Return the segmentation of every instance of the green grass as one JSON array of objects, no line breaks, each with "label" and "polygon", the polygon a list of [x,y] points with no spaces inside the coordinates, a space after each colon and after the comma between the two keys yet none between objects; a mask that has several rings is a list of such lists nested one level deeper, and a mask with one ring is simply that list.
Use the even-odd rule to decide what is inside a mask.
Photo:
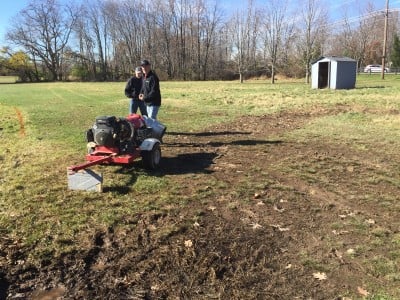
[{"label": "green grass", "polygon": [[[114,226],[125,226],[134,215],[141,211],[164,210],[166,205],[184,205],[189,201],[202,201],[227,188],[225,183],[210,180],[206,186],[195,186],[192,194],[182,195],[178,188],[171,187],[171,177],[153,177],[141,170],[127,173],[119,167],[96,167],[107,179],[108,190],[102,194],[71,191],[66,189],[66,166],[81,162],[86,150],[85,131],[92,126],[96,116],[103,115],[125,116],[128,111],[128,100],[123,93],[125,82],[114,83],[65,83],[5,84],[1,86],[0,101],[0,234],[8,236],[33,249],[30,255],[33,262],[50,254],[57,255],[84,246],[84,240],[98,229]],[[384,82],[375,76],[359,75],[355,90],[314,90],[301,81],[279,81],[274,85],[261,81],[249,81],[242,84],[235,82],[161,82],[163,102],[158,118],[168,126],[168,132],[189,132],[202,130],[213,124],[229,122],[243,115],[262,115],[293,111],[312,113],[321,109],[339,109],[337,114],[318,117],[285,135],[285,140],[303,143],[319,141],[339,145],[347,144],[357,152],[374,151],[386,158],[397,154],[400,146],[400,76],[386,75]],[[370,232],[365,224],[357,219],[356,223],[346,225],[363,236],[372,235],[375,244],[380,246],[386,242],[390,245],[392,258],[379,257],[369,260],[371,264],[368,270],[377,276],[389,277],[393,281],[398,280],[398,269],[394,264],[400,262],[399,252],[395,249],[400,243],[399,235],[394,235],[388,241],[384,231],[377,230]],[[291,174],[297,174],[309,183],[324,182],[331,174],[339,174],[345,171],[344,167],[327,160],[316,160],[311,163],[302,162],[301,157],[284,159],[276,168]],[[393,162],[380,174],[375,171],[369,180],[370,185],[383,183],[399,188],[398,163]],[[243,197],[245,202],[253,196],[252,191],[262,188],[260,184],[246,177],[229,193]],[[389,204],[393,209],[400,208],[395,195],[382,195],[382,199],[369,199],[366,195],[363,200]],[[308,255],[302,264],[319,264]],[[284,191],[291,188],[283,184],[270,187]],[[387,299],[376,294],[369,299]],[[188,182],[195,182],[195,176],[188,176]],[[334,223],[340,229],[344,224]],[[261,171],[254,167],[253,174]],[[341,113],[339,107],[347,107]],[[237,207],[234,201],[231,208]]]}]

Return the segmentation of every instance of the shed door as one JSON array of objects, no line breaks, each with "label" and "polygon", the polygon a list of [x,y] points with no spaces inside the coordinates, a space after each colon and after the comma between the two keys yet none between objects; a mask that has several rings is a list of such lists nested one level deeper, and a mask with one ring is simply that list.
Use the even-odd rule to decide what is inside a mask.
[{"label": "shed door", "polygon": [[320,62],[318,65],[318,87],[319,89],[326,88],[329,86],[329,62]]}]

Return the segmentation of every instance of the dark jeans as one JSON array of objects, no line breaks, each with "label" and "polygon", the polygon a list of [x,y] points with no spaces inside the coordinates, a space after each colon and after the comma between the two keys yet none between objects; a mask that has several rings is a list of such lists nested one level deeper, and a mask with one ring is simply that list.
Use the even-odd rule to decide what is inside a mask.
[{"label": "dark jeans", "polygon": [[147,117],[147,111],[146,106],[143,101],[136,99],[131,99],[129,109],[129,113],[132,114],[132,113],[136,114],[139,107],[140,112],[142,116],[146,115]]}]

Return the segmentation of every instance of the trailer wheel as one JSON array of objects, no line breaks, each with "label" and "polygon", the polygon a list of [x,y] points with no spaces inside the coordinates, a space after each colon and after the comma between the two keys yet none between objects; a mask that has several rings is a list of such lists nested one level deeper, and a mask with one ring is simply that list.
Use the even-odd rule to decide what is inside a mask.
[{"label": "trailer wheel", "polygon": [[148,169],[152,170],[157,169],[160,163],[161,157],[161,148],[159,143],[155,143],[151,151],[146,151],[142,150],[141,153],[143,163],[145,168]]}]

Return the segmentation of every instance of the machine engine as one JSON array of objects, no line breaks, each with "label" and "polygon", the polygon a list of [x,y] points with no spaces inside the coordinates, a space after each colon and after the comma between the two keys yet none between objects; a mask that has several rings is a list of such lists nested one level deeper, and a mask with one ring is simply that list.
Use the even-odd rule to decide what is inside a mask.
[{"label": "machine engine", "polygon": [[118,146],[120,142],[126,141],[132,139],[134,133],[134,129],[131,123],[125,119],[117,118],[114,116],[101,116],[96,118],[95,124],[92,126],[93,139],[96,144],[101,146],[112,147]]},{"label": "machine engine", "polygon": [[167,128],[155,120],[148,118],[148,119],[136,114],[132,114],[125,118],[121,118],[113,116],[97,116],[93,127],[87,131],[87,136],[88,146],[90,143],[89,152],[94,150],[95,147],[100,146],[108,148],[121,154],[129,152],[135,147],[139,146],[147,138],[155,138],[161,140]]}]

